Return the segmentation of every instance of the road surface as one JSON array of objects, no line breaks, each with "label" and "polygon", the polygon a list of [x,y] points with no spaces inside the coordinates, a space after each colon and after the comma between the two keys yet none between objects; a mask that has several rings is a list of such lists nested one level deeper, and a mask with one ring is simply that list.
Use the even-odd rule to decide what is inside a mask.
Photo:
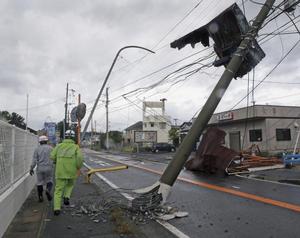
[{"label": "road surface", "polygon": [[[196,238],[201,237],[208,237],[212,238],[216,237],[266,237],[270,238],[281,237],[300,237],[300,228],[299,224],[300,214],[300,187],[296,185],[291,185],[233,176],[220,178],[215,176],[203,175],[189,171],[183,170],[173,187],[168,202],[172,207],[176,207],[189,213],[188,217],[167,221],[174,227],[188,237]],[[85,162],[89,167],[97,168],[108,167],[123,164],[129,165],[129,169],[125,170],[107,173],[102,174],[107,180],[120,188],[129,189],[135,189],[149,186],[159,180],[160,176],[171,157],[170,153],[155,155],[157,154],[147,154],[136,156],[130,156],[122,154],[110,154],[102,152],[97,152],[85,149]]]}]

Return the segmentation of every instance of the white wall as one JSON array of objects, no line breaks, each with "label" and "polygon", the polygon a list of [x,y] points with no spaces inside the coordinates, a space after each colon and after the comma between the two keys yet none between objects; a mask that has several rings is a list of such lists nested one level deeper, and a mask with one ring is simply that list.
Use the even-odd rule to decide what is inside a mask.
[{"label": "white wall", "polygon": [[16,214],[17,213],[32,190],[35,184],[36,180],[36,176],[25,175],[25,176],[20,179],[7,190],[0,196],[0,215],[1,213],[0,220],[0,237],[2,237],[11,222]]},{"label": "white wall", "polygon": [[30,193],[35,183],[35,176],[29,176],[29,172],[34,150],[37,146],[38,142],[38,137],[35,135],[0,120],[0,237],[2,237],[10,223]]}]

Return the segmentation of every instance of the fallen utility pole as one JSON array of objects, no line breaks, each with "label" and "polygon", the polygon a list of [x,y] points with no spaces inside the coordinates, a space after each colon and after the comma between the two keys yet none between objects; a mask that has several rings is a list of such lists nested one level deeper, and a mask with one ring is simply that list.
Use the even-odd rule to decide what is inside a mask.
[{"label": "fallen utility pole", "polygon": [[[267,0],[247,32],[236,51],[233,55],[221,77],[202,109],[177,151],[173,159],[168,165],[161,177],[160,180],[151,186],[143,189],[136,190],[136,192],[148,194],[155,191],[161,194],[162,201],[165,202],[175,181],[189,156],[192,151],[193,147],[206,127],[209,121],[230,83],[241,65],[246,54],[252,42],[255,38],[262,24],[266,18],[275,1],[276,0]],[[149,201],[145,201],[145,206],[149,204]]]}]

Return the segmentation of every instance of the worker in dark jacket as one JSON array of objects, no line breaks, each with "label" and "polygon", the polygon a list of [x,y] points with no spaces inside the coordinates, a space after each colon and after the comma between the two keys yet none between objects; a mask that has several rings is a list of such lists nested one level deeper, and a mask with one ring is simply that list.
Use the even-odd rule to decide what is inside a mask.
[{"label": "worker in dark jacket", "polygon": [[77,175],[77,171],[82,167],[83,163],[83,157],[79,146],[75,144],[75,135],[74,131],[67,130],[65,134],[65,140],[54,148],[51,154],[51,158],[56,165],[55,174],[55,180],[54,205],[54,215],[60,215],[62,196],[65,205],[69,205],[69,201],[74,185]]},{"label": "worker in dark jacket", "polygon": [[30,168],[30,175],[32,176],[34,173],[34,168],[37,167],[36,171],[37,181],[37,187],[39,202],[43,202],[43,186],[46,185],[46,195],[48,200],[51,201],[52,199],[51,192],[53,185],[53,163],[51,159],[50,161],[50,154],[52,150],[51,146],[47,144],[48,140],[47,136],[44,136],[44,135],[39,137],[39,141],[40,145],[35,149],[32,161]]}]

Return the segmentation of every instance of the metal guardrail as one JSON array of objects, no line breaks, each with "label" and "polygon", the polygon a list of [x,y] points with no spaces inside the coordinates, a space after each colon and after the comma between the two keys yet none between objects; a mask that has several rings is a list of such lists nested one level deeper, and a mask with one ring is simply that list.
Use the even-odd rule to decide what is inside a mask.
[{"label": "metal guardrail", "polygon": [[17,181],[25,175],[29,170],[34,150],[37,146],[38,142],[38,137],[31,133],[0,120],[0,195],[2,194]]}]

